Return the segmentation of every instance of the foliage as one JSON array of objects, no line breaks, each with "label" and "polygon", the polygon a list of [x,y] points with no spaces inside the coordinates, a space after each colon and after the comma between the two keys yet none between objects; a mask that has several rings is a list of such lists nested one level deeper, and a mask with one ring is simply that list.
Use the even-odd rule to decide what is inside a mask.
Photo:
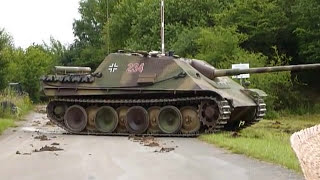
[{"label": "foliage", "polygon": [[4,58],[4,56],[3,54],[5,50],[12,48],[12,40],[10,36],[2,29],[0,27],[0,90],[1,90],[5,88],[7,83],[6,82],[7,74],[8,60]]},{"label": "foliage", "polygon": [[21,118],[24,115],[32,109],[32,104],[27,94],[21,95],[19,95],[12,91],[8,89],[6,89],[0,93],[0,102],[6,101],[9,102],[13,103],[16,107],[17,105],[17,113],[15,114],[10,113],[10,110],[6,109],[1,109],[4,107],[0,107],[0,134],[6,129],[9,127],[14,127],[15,125],[15,119]]},{"label": "foliage", "polygon": [[[320,18],[319,14],[320,8],[320,2],[315,0],[305,1],[307,0],[297,0],[292,9],[292,16],[294,20],[292,23],[293,25],[293,33],[296,37],[297,41],[297,47],[298,51],[295,59],[294,59],[296,63],[315,63],[320,62]],[[320,85],[318,81],[318,78],[320,74],[319,70],[306,73],[302,73],[296,74],[299,80],[314,87],[317,87],[318,91],[320,89]]]},{"label": "foliage", "polygon": [[13,120],[11,119],[6,119],[0,118],[0,135],[1,135],[3,131],[10,127],[14,127],[15,125]]},{"label": "foliage", "polygon": [[40,87],[39,82],[40,77],[50,71],[55,63],[54,63],[52,55],[47,53],[42,47],[38,46],[31,46],[25,51],[24,58],[22,62],[19,63],[21,63],[21,67],[23,70],[21,69],[22,79],[20,79],[22,84],[23,84],[24,89],[28,92],[32,100],[38,101],[39,95],[39,91]]},{"label": "foliage", "polygon": [[222,13],[217,14],[213,17],[217,20],[219,25],[226,26],[235,26],[239,32],[247,35],[248,39],[242,43],[242,47],[246,49],[255,51],[256,52],[261,52],[268,56],[272,52],[270,48],[275,45],[282,47],[280,42],[284,33],[286,33],[286,29],[289,21],[285,13],[276,1],[262,0],[235,0],[234,3],[229,4],[229,7],[225,9]]},{"label": "foliage", "polygon": [[225,28],[220,26],[217,26],[213,28],[206,28],[201,30],[199,38],[197,41],[199,48],[199,52],[196,57],[205,60],[211,64],[218,68],[230,68],[230,64],[238,62],[244,54],[249,54],[240,48],[239,44],[245,40],[246,36],[243,34],[238,33],[234,27],[229,27]]},{"label": "foliage", "polygon": [[10,59],[9,71],[13,74],[7,79],[11,82],[19,82],[22,84],[23,90],[29,93],[31,99],[36,102],[39,100],[40,83],[39,82],[41,76],[48,73],[53,67],[53,66],[57,64],[54,57],[56,57],[52,53],[48,52],[44,47],[38,45],[34,45],[27,48],[26,50],[20,49],[11,50],[6,52],[6,56]]},{"label": "foliage", "polygon": [[297,36],[299,41],[298,46],[299,44],[299,54],[301,58],[305,62],[313,63],[316,62],[320,62],[320,23],[319,25],[320,19],[319,13],[320,11],[320,5],[319,1],[315,0],[297,0],[295,5],[293,7],[293,13],[294,15],[296,28],[294,32]]},{"label": "foliage", "polygon": [[9,112],[7,110],[3,110],[0,106],[0,118],[10,119],[14,119],[19,118],[26,114],[26,113],[32,109],[32,103],[30,99],[27,94],[21,95],[19,95],[9,89],[6,89],[0,93],[0,102],[7,101],[13,103],[16,107],[17,105],[17,113],[15,114],[13,114]]},{"label": "foliage", "polygon": [[75,64],[83,66],[89,66],[95,69],[103,59],[108,52],[106,47],[106,43],[103,38],[103,28],[107,22],[110,16],[119,0],[80,0],[79,12],[81,16],[81,19],[75,20],[73,25],[74,33],[76,40],[71,46],[68,53],[66,55],[63,64]]},{"label": "foliage", "polygon": [[103,43],[102,41],[101,32],[103,27],[105,23],[108,19],[108,11],[113,12],[114,7],[118,0],[82,0],[81,2],[80,0],[79,12],[81,16],[81,20],[75,20],[73,27],[75,36],[77,37],[80,42],[86,43],[92,45],[98,45]]},{"label": "foliage", "polygon": [[[185,29],[191,29],[195,27],[210,27],[214,25],[214,22],[210,15],[214,12],[219,12],[222,5],[219,1],[211,1],[207,0],[203,1],[189,0],[191,1],[171,0],[166,0],[165,8],[166,10],[165,20],[166,24],[166,34],[165,38],[167,49],[171,49],[173,45],[177,40],[178,35]],[[130,34],[130,38],[126,42],[126,46],[130,49],[137,50],[141,49],[146,50],[159,50],[160,44],[160,28],[159,30],[160,21],[159,14],[160,14],[159,3],[160,2],[156,0],[150,1],[143,1],[139,3],[137,8],[136,17],[132,22]],[[154,13],[155,12],[159,12],[159,13]]]},{"label": "foliage", "polygon": [[115,8],[114,13],[111,14],[109,20],[105,25],[103,29],[103,36],[104,40],[106,43],[106,48],[109,48],[111,53],[119,49],[124,49],[126,45],[126,41],[130,38],[132,26],[134,20],[137,19],[138,5],[140,4],[142,0],[122,0],[113,8]]},{"label": "foliage", "polygon": [[176,53],[183,57],[187,57],[194,58],[198,53],[199,55],[199,46],[197,42],[200,37],[201,28],[195,28],[191,29],[185,28],[181,33],[177,35],[177,39],[176,42],[173,43],[172,48],[173,49],[175,50],[175,54]]},{"label": "foliage", "polygon": [[36,102],[39,100],[40,83],[39,82],[41,76],[50,72],[54,65],[59,64],[60,59],[65,56],[66,50],[64,46],[60,42],[55,40],[51,37],[51,44],[37,45],[29,46],[26,50],[19,48],[14,48],[11,42],[11,36],[3,36],[7,39],[2,47],[0,53],[0,64],[2,65],[0,71],[0,87],[7,87],[8,82],[19,82],[22,84],[23,90],[27,92],[32,100]]}]

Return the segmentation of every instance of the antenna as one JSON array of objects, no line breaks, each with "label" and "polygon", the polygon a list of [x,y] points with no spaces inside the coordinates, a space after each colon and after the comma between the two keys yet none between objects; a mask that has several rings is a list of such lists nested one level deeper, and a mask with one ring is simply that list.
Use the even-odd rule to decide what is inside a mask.
[{"label": "antenna", "polygon": [[165,55],[165,15],[164,10],[165,12],[164,5],[164,0],[161,0],[161,43],[162,55]]},{"label": "antenna", "polygon": [[109,0],[107,0],[107,54],[111,53],[110,52],[110,31],[109,16]]}]

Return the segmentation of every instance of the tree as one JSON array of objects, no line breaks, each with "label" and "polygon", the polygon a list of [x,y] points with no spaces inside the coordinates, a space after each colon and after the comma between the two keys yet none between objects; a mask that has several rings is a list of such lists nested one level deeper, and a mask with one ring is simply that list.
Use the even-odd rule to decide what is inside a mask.
[{"label": "tree", "polygon": [[[293,33],[296,37],[297,41],[297,55],[293,62],[297,63],[319,63],[320,61],[320,18],[319,14],[320,10],[320,2],[316,0],[297,0],[292,8],[292,23],[294,27]],[[318,90],[320,89],[320,85],[318,81],[318,78],[320,74],[318,71],[311,71],[307,72],[299,73],[297,75],[300,81],[310,85]]]},{"label": "tree", "polygon": [[185,28],[177,37],[177,39],[172,46],[172,49],[174,49],[176,54],[180,56],[185,57],[194,58],[199,52],[200,47],[199,46],[197,42],[197,41],[200,37],[201,28],[197,28],[189,29]]},{"label": "tree", "polygon": [[4,89],[7,85],[7,70],[9,61],[5,57],[4,53],[7,49],[11,49],[13,46],[12,42],[12,38],[5,32],[5,30],[0,28],[0,90]]},{"label": "tree", "polygon": [[103,29],[103,36],[104,40],[106,43],[106,48],[110,50],[110,52],[113,52],[120,49],[124,49],[126,46],[126,41],[130,38],[133,21],[138,18],[137,16],[138,8],[138,4],[140,4],[142,0],[121,0],[114,8],[114,13],[111,14],[109,20],[105,25]]},{"label": "tree", "polygon": [[80,3],[79,12],[81,16],[80,20],[75,20],[73,24],[74,34],[76,38],[75,42],[70,46],[70,52],[65,55],[67,59],[63,60],[73,64],[84,66],[90,66],[95,69],[107,54],[107,49],[105,49],[106,43],[103,38],[102,30],[104,26],[108,20],[108,14],[110,14],[114,11],[114,7],[118,2],[120,0],[81,0]]},{"label": "tree", "polygon": [[[191,29],[195,27],[209,27],[214,26],[215,23],[211,17],[211,14],[220,12],[222,5],[219,0],[206,0],[202,1],[192,0],[187,1],[175,0],[166,0],[165,8],[166,10],[166,14],[165,18],[166,24],[166,43],[167,49],[171,49],[177,40],[179,35],[183,30],[187,29]],[[139,3],[137,7],[136,17],[137,18],[133,19],[130,33],[130,38],[126,42],[126,46],[131,49],[138,50],[147,50],[147,51],[160,49],[160,5],[158,0],[151,0],[149,1],[143,1]]]},{"label": "tree", "polygon": [[8,60],[8,65],[7,72],[10,76],[9,75],[7,79],[11,82],[19,82],[23,85],[23,90],[28,93],[31,99],[36,103],[39,99],[40,85],[39,81],[41,76],[48,74],[52,70],[54,65],[56,65],[56,56],[45,48],[44,46],[38,45],[29,46],[26,50],[21,48],[17,48],[6,49],[3,54],[4,58]]},{"label": "tree", "polygon": [[24,58],[19,61],[20,65],[19,70],[22,76],[20,78],[20,82],[22,83],[23,87],[29,94],[30,98],[34,101],[38,101],[39,99],[39,94],[40,86],[39,81],[41,76],[46,74],[51,71],[55,63],[54,62],[54,56],[46,51],[43,47],[38,45],[33,45],[35,46],[31,46],[26,49],[24,54]]},{"label": "tree", "polygon": [[320,14],[319,16],[320,8],[320,2],[316,0],[297,0],[295,5],[291,8],[294,15],[295,23],[294,23],[296,27],[294,33],[298,36],[299,54],[299,59],[304,62],[312,63],[316,62],[320,62]]},{"label": "tree", "polygon": [[236,27],[226,27],[216,26],[213,28],[205,28],[201,29],[199,37],[197,43],[199,48],[199,52],[196,56],[196,58],[205,60],[211,64],[218,68],[230,68],[230,65],[234,63],[249,63],[255,66],[261,66],[265,65],[265,62],[259,63],[259,56],[253,57],[246,51],[241,48],[240,45],[243,41],[244,42],[247,38],[246,34],[238,33]]},{"label": "tree", "polygon": [[74,34],[78,39],[80,41],[84,43],[87,43],[91,45],[99,45],[103,44],[101,35],[102,29],[105,23],[107,22],[108,18],[108,14],[112,13],[115,5],[117,4],[118,0],[81,0],[80,3],[79,12],[81,16],[80,20],[75,20],[74,25],[73,23]]},{"label": "tree", "polygon": [[282,49],[282,37],[289,33],[285,30],[287,30],[289,22],[285,12],[283,10],[275,0],[235,0],[234,3],[229,4],[229,8],[226,8],[223,12],[218,14],[214,16],[218,24],[224,26],[235,26],[239,32],[248,35],[248,39],[241,44],[241,46],[248,50],[252,50],[256,52],[261,52],[266,55],[271,56],[273,51],[271,47],[275,45]]}]

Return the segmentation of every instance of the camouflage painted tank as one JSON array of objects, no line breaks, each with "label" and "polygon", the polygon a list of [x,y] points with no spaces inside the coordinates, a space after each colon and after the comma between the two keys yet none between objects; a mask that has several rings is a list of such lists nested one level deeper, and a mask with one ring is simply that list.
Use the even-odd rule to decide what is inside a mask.
[{"label": "camouflage painted tank", "polygon": [[47,107],[48,116],[51,121],[70,132],[78,134],[111,135],[146,134],[152,134],[158,136],[192,136],[202,133],[209,133],[225,129],[227,127],[235,127],[241,125],[245,127],[261,120],[266,115],[266,105],[262,99],[267,95],[263,91],[256,89],[249,89],[243,87],[227,76],[248,73],[259,73],[283,71],[296,71],[320,68],[319,64],[271,67],[244,69],[226,69],[222,70],[216,69],[203,61],[187,59],[171,56],[162,56],[158,54],[140,53],[126,53],[120,52],[108,55],[95,72],[91,73],[91,69],[87,67],[56,67],[55,74],[42,77],[42,88],[44,92],[51,100]]}]

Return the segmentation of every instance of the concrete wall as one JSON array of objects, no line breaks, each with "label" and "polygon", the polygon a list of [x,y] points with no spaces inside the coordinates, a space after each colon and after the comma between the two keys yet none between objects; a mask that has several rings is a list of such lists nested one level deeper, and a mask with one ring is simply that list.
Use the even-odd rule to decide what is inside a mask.
[{"label": "concrete wall", "polygon": [[319,179],[320,180],[320,125],[319,125],[294,133],[291,137],[291,145],[295,152],[298,158],[305,177],[308,180],[315,180]]}]

